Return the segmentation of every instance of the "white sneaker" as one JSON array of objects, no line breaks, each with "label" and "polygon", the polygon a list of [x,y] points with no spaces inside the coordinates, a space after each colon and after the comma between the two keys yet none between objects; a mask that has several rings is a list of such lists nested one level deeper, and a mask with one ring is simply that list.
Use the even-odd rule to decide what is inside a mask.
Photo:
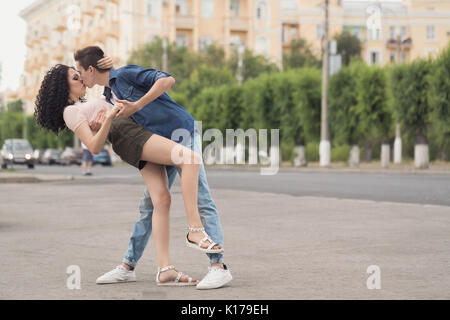
[{"label": "white sneaker", "polygon": [[96,283],[99,284],[122,283],[120,282],[135,282],[136,280],[135,270],[128,270],[122,265],[120,265],[111,271],[106,273],[98,278],[97,277]]},{"label": "white sneaker", "polygon": [[224,269],[215,266],[213,267],[208,267],[209,272],[196,286],[197,289],[212,289],[219,288],[223,286],[232,280],[231,272],[227,268],[224,263]]}]

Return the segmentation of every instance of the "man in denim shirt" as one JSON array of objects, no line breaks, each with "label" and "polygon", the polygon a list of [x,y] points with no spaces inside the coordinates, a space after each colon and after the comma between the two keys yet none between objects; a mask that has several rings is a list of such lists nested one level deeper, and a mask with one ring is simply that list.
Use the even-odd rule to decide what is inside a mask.
[{"label": "man in denim shirt", "polygon": [[[165,92],[172,86],[175,81],[168,73],[152,69],[145,69],[139,66],[130,65],[117,69],[101,70],[96,64],[103,56],[103,51],[97,47],[88,47],[78,51],[74,56],[83,81],[89,88],[96,84],[105,86],[104,94],[108,102],[112,103],[119,102],[123,107],[118,116],[130,116],[137,122],[152,132],[182,144],[200,154],[202,153],[202,144],[200,131],[192,116],[185,109],[179,105]],[[135,281],[134,269],[144,250],[152,231],[152,216],[154,208],[148,191],[145,187],[144,193],[139,203],[140,219],[135,223],[133,233],[130,239],[129,246],[121,265],[97,279],[97,283],[113,283],[131,281]],[[200,166],[198,192],[198,205],[200,217],[206,233],[210,235],[213,241],[223,247],[223,236],[216,206],[211,196],[204,167],[202,162]],[[208,254],[211,264],[208,274],[197,285],[197,289],[209,289],[218,288],[231,281],[232,277],[223,260],[223,253]],[[177,173],[181,174],[180,168],[165,165],[168,178],[168,186],[170,191]],[[85,61],[96,61],[92,63],[88,66]]]}]

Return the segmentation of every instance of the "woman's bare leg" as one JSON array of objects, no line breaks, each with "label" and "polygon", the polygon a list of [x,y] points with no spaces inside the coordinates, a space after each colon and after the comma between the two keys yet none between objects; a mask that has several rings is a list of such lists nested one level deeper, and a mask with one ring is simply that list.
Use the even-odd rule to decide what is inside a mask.
[{"label": "woman's bare leg", "polygon": [[[154,239],[158,265],[161,268],[171,265],[169,250],[169,230],[170,232],[169,214],[171,202],[171,197],[168,188],[168,179],[164,166],[148,162],[145,167],[140,171],[151,197],[154,208],[152,219],[152,231]],[[176,279],[178,273],[174,270],[169,270],[160,274],[159,281],[164,282]],[[179,281],[188,282],[188,277],[186,276],[182,276]]]},{"label": "woman's bare leg", "polygon": [[[199,169],[201,161],[201,156],[190,149],[185,147],[180,144],[159,135],[153,134],[144,145],[143,151],[141,156],[141,160],[149,161],[157,164],[177,166],[181,169],[181,174],[180,181],[183,198],[189,226],[193,228],[201,228],[202,225],[198,210],[198,181]],[[189,232],[189,239],[197,243],[205,236],[201,232]],[[210,241],[205,241],[201,247],[207,248],[210,244]],[[221,248],[219,244],[213,248],[216,249]],[[185,161],[178,161],[183,159]]]}]

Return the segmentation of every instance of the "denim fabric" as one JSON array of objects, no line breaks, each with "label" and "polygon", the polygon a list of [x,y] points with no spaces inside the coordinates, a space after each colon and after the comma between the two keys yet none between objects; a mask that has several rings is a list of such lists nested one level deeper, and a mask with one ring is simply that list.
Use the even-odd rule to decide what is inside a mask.
[{"label": "denim fabric", "polygon": [[[143,126],[150,131],[179,143],[181,139],[176,140],[172,139],[172,133],[178,129],[186,129],[186,136],[191,136],[194,129],[194,118],[181,106],[174,101],[167,93],[163,94],[131,116],[137,123]],[[104,93],[107,101],[111,104],[111,89],[118,99],[134,102],[143,97],[159,79],[171,76],[169,73],[152,69],[145,69],[139,66],[133,65],[128,65],[118,69],[110,69],[109,78],[109,88],[105,86]]]}]

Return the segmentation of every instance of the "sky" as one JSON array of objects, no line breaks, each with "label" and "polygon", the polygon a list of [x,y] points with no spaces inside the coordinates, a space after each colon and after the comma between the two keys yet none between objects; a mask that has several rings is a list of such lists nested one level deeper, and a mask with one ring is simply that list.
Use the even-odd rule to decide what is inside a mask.
[{"label": "sky", "polygon": [[[24,20],[18,16],[19,12],[35,1],[33,0],[24,0],[4,1],[0,1],[0,41],[1,45],[0,54],[1,73],[0,86],[0,91],[4,91],[6,89],[17,90],[19,86],[20,77],[23,72],[23,68],[26,54],[25,38],[26,32],[26,24]],[[351,0],[354,1],[366,1],[364,0]],[[389,0],[392,1],[402,1],[400,0]]]},{"label": "sky", "polygon": [[0,1],[0,41],[1,45],[0,54],[1,73],[0,88],[0,92],[8,88],[12,90],[16,90],[18,89],[20,77],[23,71],[23,67],[25,59],[26,49],[25,43],[26,25],[25,21],[17,15],[24,8],[31,4],[35,0],[16,0],[12,1]]}]

